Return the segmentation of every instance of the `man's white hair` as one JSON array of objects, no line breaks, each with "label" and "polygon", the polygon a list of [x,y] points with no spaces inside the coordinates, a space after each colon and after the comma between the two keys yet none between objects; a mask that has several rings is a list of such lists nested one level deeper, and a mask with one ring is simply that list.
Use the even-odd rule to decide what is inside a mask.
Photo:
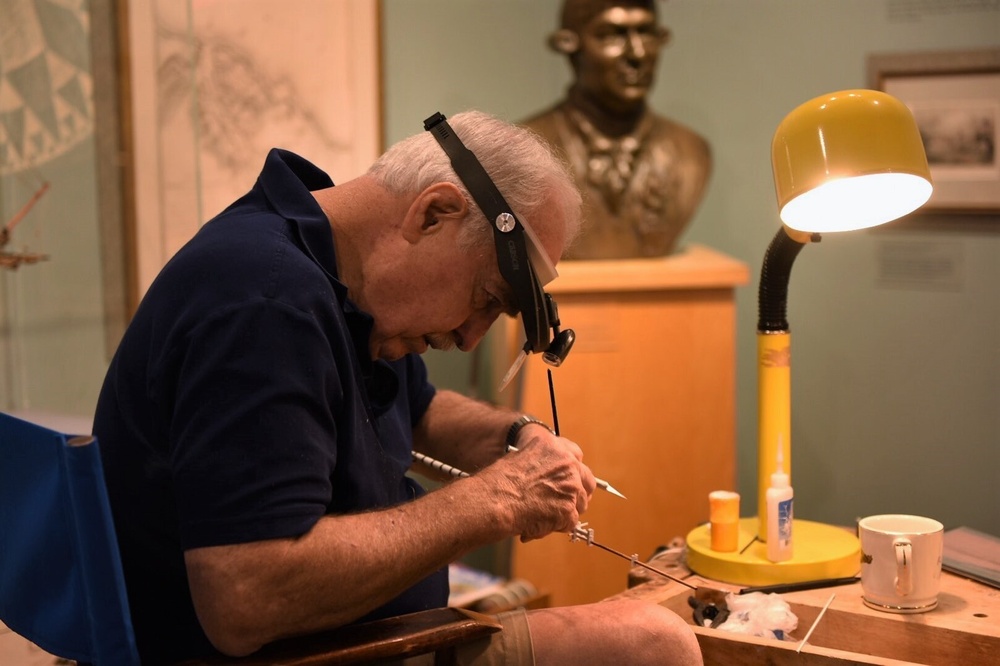
[{"label": "man's white hair", "polygon": [[[518,218],[536,232],[543,234],[549,221],[539,214],[541,207],[550,198],[557,202],[566,225],[564,247],[568,247],[579,233],[581,221],[581,197],[569,168],[551,149],[544,140],[530,130],[511,124],[479,111],[466,111],[449,118],[448,123],[467,148],[474,153]],[[437,182],[449,182],[458,187],[466,198],[470,212],[462,233],[463,244],[474,245],[491,243],[492,227],[454,170],[446,153],[431,133],[426,131],[393,144],[370,168],[368,173],[393,194],[417,193]]]}]

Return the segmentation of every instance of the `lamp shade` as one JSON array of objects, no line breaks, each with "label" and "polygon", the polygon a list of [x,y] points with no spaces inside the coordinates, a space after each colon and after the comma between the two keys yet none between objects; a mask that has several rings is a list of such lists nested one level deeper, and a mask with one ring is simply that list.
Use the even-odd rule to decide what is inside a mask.
[{"label": "lamp shade", "polygon": [[857,89],[826,94],[804,103],[787,115],[777,128],[772,143],[772,164],[780,217],[787,227],[807,232],[827,232],[866,228],[891,221],[917,209],[929,199],[932,191],[931,176],[918,127],[908,108],[896,98],[880,91]]}]

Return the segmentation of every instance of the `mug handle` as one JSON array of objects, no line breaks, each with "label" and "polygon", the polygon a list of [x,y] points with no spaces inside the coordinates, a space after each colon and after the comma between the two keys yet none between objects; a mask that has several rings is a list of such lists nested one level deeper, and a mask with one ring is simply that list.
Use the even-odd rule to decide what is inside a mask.
[{"label": "mug handle", "polygon": [[893,541],[893,548],[895,553],[897,573],[895,584],[897,594],[905,596],[912,592],[912,545],[909,539],[903,537],[899,537]]}]

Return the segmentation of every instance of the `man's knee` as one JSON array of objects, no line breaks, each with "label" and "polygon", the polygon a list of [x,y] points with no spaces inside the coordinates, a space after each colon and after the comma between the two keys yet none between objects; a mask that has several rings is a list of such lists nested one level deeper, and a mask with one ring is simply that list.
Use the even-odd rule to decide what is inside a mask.
[{"label": "man's knee", "polygon": [[670,610],[652,603],[636,600],[612,600],[577,606],[560,607],[533,611],[528,616],[536,661],[538,665],[627,663],[631,666],[699,666],[703,663],[699,646],[691,626]]},{"label": "man's knee", "polygon": [[653,603],[637,600],[617,600],[603,603],[614,605],[605,609],[618,619],[622,637],[626,642],[622,647],[630,653],[645,658],[641,663],[688,665],[696,666],[703,663],[700,648],[692,626],[685,622],[680,616],[666,608]]}]

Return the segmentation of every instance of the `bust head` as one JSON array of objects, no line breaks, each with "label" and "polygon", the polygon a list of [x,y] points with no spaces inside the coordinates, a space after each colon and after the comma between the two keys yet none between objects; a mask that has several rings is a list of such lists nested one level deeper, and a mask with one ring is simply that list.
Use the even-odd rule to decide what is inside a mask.
[{"label": "bust head", "polygon": [[549,43],[553,49],[568,56],[576,77],[575,88],[592,102],[612,113],[626,113],[642,106],[655,78],[655,72],[660,49],[669,39],[669,31],[657,23],[656,0],[564,0],[560,29],[550,36]]}]

